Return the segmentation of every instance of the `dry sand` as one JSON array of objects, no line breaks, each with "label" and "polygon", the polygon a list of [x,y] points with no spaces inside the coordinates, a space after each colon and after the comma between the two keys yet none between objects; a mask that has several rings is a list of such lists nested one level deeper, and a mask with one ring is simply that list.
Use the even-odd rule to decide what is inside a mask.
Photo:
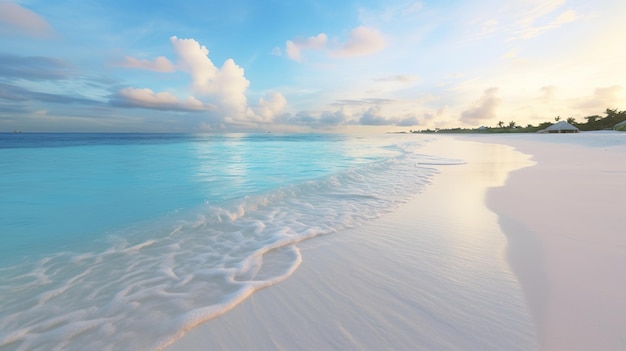
[{"label": "dry sand", "polygon": [[[533,156],[536,166],[513,172],[504,187],[493,189],[489,192],[488,205],[498,214],[500,223],[509,241],[511,264],[523,287],[538,327],[540,342],[543,350],[626,350],[626,134],[619,135],[549,135],[487,138],[487,141],[505,143]],[[605,146],[611,143],[583,141],[590,137],[611,138],[621,137],[621,146]],[[593,147],[576,145],[581,143],[593,144]]]}]

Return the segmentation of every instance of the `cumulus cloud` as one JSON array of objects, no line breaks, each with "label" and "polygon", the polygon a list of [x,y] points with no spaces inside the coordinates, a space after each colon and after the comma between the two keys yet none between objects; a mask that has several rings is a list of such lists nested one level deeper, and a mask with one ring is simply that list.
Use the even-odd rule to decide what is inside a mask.
[{"label": "cumulus cloud", "polygon": [[328,111],[323,112],[320,116],[319,121],[322,126],[333,127],[339,126],[347,123],[350,117],[343,109],[341,109],[334,112]]},{"label": "cumulus cloud", "polygon": [[371,54],[379,51],[384,48],[386,44],[383,35],[376,29],[361,26],[352,30],[349,34],[347,41],[337,50],[332,53],[335,55],[345,57],[362,56]]},{"label": "cumulus cloud", "polygon": [[0,3],[0,35],[4,34],[13,35],[23,35],[42,38],[48,37],[53,35],[54,31],[48,22],[43,17],[28,9],[12,1],[2,0]]},{"label": "cumulus cloud", "polygon": [[307,127],[316,129],[329,130],[345,125],[350,123],[351,116],[342,109],[338,109],[337,111],[325,111],[320,114],[316,115],[306,111],[301,111],[295,114],[285,114],[278,117],[275,121],[282,124]]},{"label": "cumulus cloud", "polygon": [[328,39],[326,34],[321,33],[316,36],[305,38],[298,38],[293,40],[288,40],[286,43],[286,47],[285,49],[288,57],[295,61],[302,61],[301,52],[304,50],[322,50],[326,48],[326,44]]},{"label": "cumulus cloud", "polygon": [[218,69],[208,57],[209,51],[205,46],[201,45],[194,39],[180,39],[174,36],[170,38],[170,42],[176,55],[178,60],[177,65],[178,69],[188,72],[191,76],[193,89],[197,92],[204,93],[208,93],[215,89],[214,86],[215,77]]},{"label": "cumulus cloud", "polygon": [[243,68],[239,66],[230,58],[225,61],[221,68],[217,68],[208,57],[209,51],[205,46],[201,46],[198,42],[193,39],[180,39],[174,36],[170,40],[178,60],[177,65],[178,68],[189,73],[192,79],[192,86],[194,93],[204,96],[213,98],[213,102],[220,107],[233,117],[244,112],[247,104],[246,91],[250,83],[245,77]]},{"label": "cumulus cloud", "polygon": [[399,126],[412,126],[420,124],[419,120],[417,116],[411,113],[405,114],[401,116],[395,116],[389,117],[384,115],[381,108],[379,106],[375,106],[367,109],[362,115],[358,121],[358,123],[362,125],[373,126],[392,126],[390,125]]},{"label": "cumulus cloud", "polygon": [[348,114],[343,106],[336,111],[324,111],[320,113],[312,113],[304,110],[294,114],[283,114],[274,120],[275,123],[297,126],[302,126],[317,129],[324,129],[329,130],[344,126],[354,125],[375,126],[412,126],[421,124],[419,118],[415,115],[410,113],[395,117],[389,117],[384,114],[381,106],[370,106],[363,113]]},{"label": "cumulus cloud", "polygon": [[151,90],[146,88],[140,89],[130,87],[120,90],[111,100],[112,104],[116,106],[145,108],[165,110],[182,111],[196,111],[213,110],[213,106],[204,104],[197,99],[191,96],[184,100],[181,100],[174,95],[168,92],[160,92],[156,93]]},{"label": "cumulus cloud", "polygon": [[188,73],[191,79],[191,87],[192,95],[183,100],[168,92],[155,92],[151,89],[130,87],[125,88],[112,95],[110,102],[115,106],[144,108],[183,111],[212,111],[224,120],[228,119],[234,121],[248,118],[257,119],[266,118],[276,110],[280,104],[278,97],[274,96],[263,101],[259,110],[264,114],[260,117],[249,114],[250,110],[247,105],[246,91],[250,83],[245,77],[244,70],[229,58],[218,68],[209,57],[209,50],[194,39],[182,39],[172,36],[169,41],[176,57],[175,64],[162,55],[152,60],[141,60],[127,56],[124,61],[117,64],[119,66],[163,72],[182,71]]},{"label": "cumulus cloud", "polygon": [[277,92],[270,92],[265,97],[259,98],[258,105],[253,108],[254,112],[259,116],[260,116],[262,120],[269,121],[279,114],[282,113],[287,104],[287,99],[281,94]]},{"label": "cumulus cloud", "polygon": [[175,69],[174,65],[164,56],[160,56],[151,61],[146,59],[137,59],[133,57],[127,56],[124,60],[116,64],[117,66],[126,68],[141,69],[154,71],[161,72],[173,72]]},{"label": "cumulus cloud", "polygon": [[387,125],[394,124],[390,120],[383,116],[382,116],[380,107],[371,107],[360,117],[359,123],[363,125],[371,125],[376,126]]},{"label": "cumulus cloud", "polygon": [[497,109],[501,102],[501,99],[497,96],[500,90],[496,87],[492,87],[484,91],[482,96],[479,100],[475,102],[471,108],[463,112],[462,112],[460,120],[465,123],[473,125],[483,121],[495,118]]},{"label": "cumulus cloud", "polygon": [[381,32],[375,29],[363,26],[360,26],[351,30],[346,41],[342,43],[337,40],[333,41],[332,48],[328,43],[328,37],[325,33],[321,33],[316,36],[305,38],[297,38],[286,42],[285,50],[289,58],[298,62],[302,61],[302,52],[305,50],[325,51],[328,55],[336,57],[352,57],[368,55],[379,51],[384,48],[386,44],[385,39]]},{"label": "cumulus cloud", "polygon": [[231,59],[227,59],[222,66],[217,72],[212,82],[206,84],[212,88],[207,93],[216,95],[219,99],[220,104],[224,105],[237,111],[242,111],[246,109],[247,99],[245,94],[250,83],[245,77],[243,68],[239,66]]}]

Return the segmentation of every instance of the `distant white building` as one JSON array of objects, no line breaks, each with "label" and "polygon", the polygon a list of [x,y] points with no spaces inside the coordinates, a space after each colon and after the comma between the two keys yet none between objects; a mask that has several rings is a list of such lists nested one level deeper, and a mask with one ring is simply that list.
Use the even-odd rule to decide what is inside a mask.
[{"label": "distant white building", "polygon": [[580,130],[576,127],[566,121],[562,120],[542,130],[538,131],[538,133],[578,133]]}]

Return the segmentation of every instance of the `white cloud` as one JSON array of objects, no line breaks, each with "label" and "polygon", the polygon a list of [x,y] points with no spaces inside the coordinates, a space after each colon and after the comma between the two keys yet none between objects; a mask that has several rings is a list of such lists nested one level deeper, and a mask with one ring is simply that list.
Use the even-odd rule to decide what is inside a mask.
[{"label": "white cloud", "polygon": [[301,111],[295,114],[285,114],[278,116],[275,122],[285,125],[299,126],[316,129],[329,130],[344,126],[350,123],[351,116],[345,112],[343,108],[341,108],[335,111],[325,111],[320,114],[315,114],[305,111]]},{"label": "white cloud", "polygon": [[351,30],[346,41],[342,43],[337,40],[333,41],[334,46],[328,45],[328,37],[325,33],[321,33],[316,36],[305,38],[299,38],[287,41],[285,49],[288,57],[293,60],[298,62],[302,61],[302,51],[309,50],[325,51],[328,55],[336,57],[353,57],[370,55],[383,49],[386,45],[385,39],[381,32],[375,29],[363,26],[359,26]]},{"label": "white cloud", "polygon": [[[11,1],[0,0],[0,34],[6,32],[11,35],[20,34],[35,37],[48,37],[53,35],[54,31],[48,22],[41,16],[30,10],[23,7],[18,4]],[[3,27],[7,27],[8,30],[3,31]]]},{"label": "white cloud", "polygon": [[305,38],[299,38],[292,40],[294,41],[288,40],[286,43],[286,50],[287,56],[291,59],[295,61],[301,61],[301,50],[321,50],[325,49],[326,45],[328,39],[326,34],[321,33],[316,36]]},{"label": "white cloud", "polygon": [[177,68],[189,73],[192,79],[192,88],[197,92],[206,93],[215,90],[214,85],[214,78],[218,70],[217,68],[208,57],[209,51],[205,46],[201,46],[195,39],[180,39],[174,36],[170,38],[170,42],[178,59],[177,64]]},{"label": "white cloud", "polygon": [[348,122],[351,117],[346,113],[344,109],[340,109],[334,112],[330,111],[326,111],[321,114],[318,120],[322,126],[339,126],[344,124]]},{"label": "white cloud", "polygon": [[151,89],[143,88],[140,89],[128,87],[119,91],[112,99],[112,104],[119,106],[168,110],[185,111],[200,111],[213,109],[213,106],[204,104],[196,98],[191,96],[184,100],[181,100],[174,95],[168,92],[164,92],[154,93]]},{"label": "white cloud", "polygon": [[245,77],[243,68],[239,66],[230,58],[225,61],[221,68],[217,68],[208,57],[209,51],[205,46],[201,46],[198,42],[193,39],[180,39],[174,36],[169,38],[178,59],[176,67],[191,74],[192,82],[192,89],[196,94],[210,98],[223,112],[233,118],[240,118],[246,109],[247,101],[245,93],[250,83]]},{"label": "white cloud", "polygon": [[283,112],[287,104],[287,99],[281,94],[277,92],[270,92],[265,97],[259,98],[258,105],[253,108],[254,112],[265,121],[269,121],[279,114]]},{"label": "white cloud", "polygon": [[351,31],[346,42],[337,50],[333,52],[333,55],[344,57],[362,56],[371,54],[382,50],[386,44],[383,35],[376,29],[360,26]]},{"label": "white cloud", "polygon": [[222,66],[217,72],[215,78],[215,89],[209,93],[215,94],[219,99],[220,103],[231,108],[235,108],[239,111],[244,111],[247,103],[247,99],[245,94],[250,83],[245,77],[243,68],[242,68],[235,63],[233,59],[227,59]]},{"label": "white cloud", "polygon": [[393,124],[389,119],[382,115],[380,107],[376,106],[375,107],[371,107],[366,111],[364,112],[359,121],[360,124],[367,125],[373,125],[377,126]]},{"label": "white cloud", "polygon": [[161,72],[173,72],[175,69],[174,65],[164,56],[160,56],[156,58],[152,61],[145,59],[140,60],[129,56],[127,56],[123,61],[116,64],[117,66],[127,68],[141,69],[154,71]]},{"label": "white cloud", "polygon": [[385,114],[380,106],[374,106],[369,108],[363,113],[358,122],[358,123],[362,125],[373,126],[390,126],[392,125],[405,127],[410,126],[418,125],[421,123],[415,114],[411,113],[407,113],[400,116],[392,116],[390,117]]},{"label": "white cloud", "polygon": [[153,60],[140,60],[128,57],[117,66],[151,70],[160,72],[183,71],[190,75],[192,96],[182,100],[170,92],[155,92],[151,89],[130,87],[120,90],[111,97],[110,101],[112,105],[124,107],[136,107],[165,110],[188,111],[211,111],[205,117],[211,119],[210,125],[217,126],[229,125],[250,127],[251,123],[270,122],[284,110],[287,104],[287,100],[281,93],[273,92],[259,99],[258,105],[248,106],[246,93],[250,83],[245,76],[243,68],[237,65],[233,59],[226,59],[221,67],[216,67],[209,57],[209,50],[194,39],[181,39],[174,36],[169,39],[176,57],[175,63],[170,62],[166,57],[160,56]]},{"label": "white cloud", "polygon": [[475,102],[471,108],[463,112],[462,112],[460,120],[467,124],[473,125],[483,121],[495,118],[497,109],[501,102],[501,100],[498,96],[499,90],[497,87],[492,87],[484,91],[482,96],[479,100]]}]

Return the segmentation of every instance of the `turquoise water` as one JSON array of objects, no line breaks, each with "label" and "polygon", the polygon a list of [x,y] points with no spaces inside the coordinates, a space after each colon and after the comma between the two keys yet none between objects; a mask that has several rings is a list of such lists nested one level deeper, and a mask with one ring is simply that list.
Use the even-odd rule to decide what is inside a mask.
[{"label": "turquoise water", "polygon": [[302,240],[362,225],[393,209],[421,191],[437,171],[430,165],[456,162],[419,154],[421,140],[414,136],[391,135],[365,138],[337,135],[284,135],[262,134],[211,135],[125,134],[4,134],[0,136],[0,232],[2,243],[0,255],[0,349],[127,349],[159,349],[193,326],[227,311],[254,292],[289,277],[301,261],[296,244]]},{"label": "turquoise water", "polygon": [[101,238],[103,233],[140,221],[150,220],[182,209],[193,208],[206,203],[217,204],[279,187],[325,176],[349,167],[376,160],[394,152],[372,146],[367,153],[350,149],[360,144],[357,139],[340,136],[309,135],[305,136],[241,135],[51,134],[5,134],[0,141],[0,155],[1,183],[0,219],[3,244],[0,253],[3,262],[26,258],[36,254],[66,249],[75,249]]}]

